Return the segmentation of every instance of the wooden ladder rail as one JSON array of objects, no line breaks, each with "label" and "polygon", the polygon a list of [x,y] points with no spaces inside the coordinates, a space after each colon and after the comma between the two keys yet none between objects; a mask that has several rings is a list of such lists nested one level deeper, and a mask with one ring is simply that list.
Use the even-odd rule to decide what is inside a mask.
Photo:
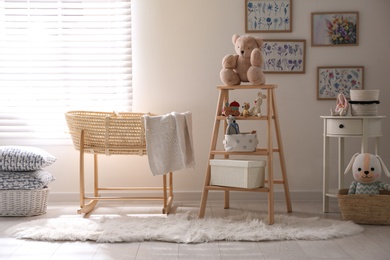
[{"label": "wooden ladder rail", "polygon": [[274,182],[279,184],[283,184],[284,191],[287,210],[288,213],[292,212],[292,206],[288,180],[286,166],[285,160],[284,151],[282,140],[278,113],[275,98],[275,94],[273,90],[272,101],[272,108],[274,120],[274,124],[277,142],[278,144],[279,161],[280,159],[282,177],[282,181],[281,183],[279,182],[274,180]]}]

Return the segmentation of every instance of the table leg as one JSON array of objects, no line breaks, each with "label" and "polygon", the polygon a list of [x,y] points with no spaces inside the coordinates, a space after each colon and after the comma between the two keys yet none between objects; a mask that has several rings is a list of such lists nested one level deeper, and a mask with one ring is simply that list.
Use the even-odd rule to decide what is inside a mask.
[{"label": "table leg", "polygon": [[344,188],[344,174],[345,168],[344,159],[344,137],[339,137],[338,147],[339,160],[338,165],[338,188],[340,189]]},{"label": "table leg", "polygon": [[329,147],[329,137],[327,137],[324,132],[323,145],[323,212],[328,212],[329,210],[329,199],[327,195],[327,193],[329,193]]}]

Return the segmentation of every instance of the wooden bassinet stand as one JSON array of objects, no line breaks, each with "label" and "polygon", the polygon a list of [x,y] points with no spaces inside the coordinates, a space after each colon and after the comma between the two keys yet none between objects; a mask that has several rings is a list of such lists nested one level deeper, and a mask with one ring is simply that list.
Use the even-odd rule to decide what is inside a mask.
[{"label": "wooden bassinet stand", "polygon": [[[87,214],[93,211],[96,205],[99,200],[163,200],[162,214],[167,214],[170,212],[173,200],[173,173],[170,172],[162,176],[163,180],[162,187],[99,187],[98,154],[112,155],[116,154],[127,155],[144,155],[147,153],[146,149],[145,132],[142,113],[114,113],[83,111],[70,111],[66,113],[66,119],[72,138],[75,149],[80,151],[80,156],[79,175],[80,179],[80,209],[76,212],[79,214]],[[85,183],[85,170],[84,157],[85,153],[89,153],[93,154],[94,159],[93,188],[93,196],[86,196]],[[114,191],[135,191],[162,190],[162,197],[116,196],[102,196],[101,192]]]}]

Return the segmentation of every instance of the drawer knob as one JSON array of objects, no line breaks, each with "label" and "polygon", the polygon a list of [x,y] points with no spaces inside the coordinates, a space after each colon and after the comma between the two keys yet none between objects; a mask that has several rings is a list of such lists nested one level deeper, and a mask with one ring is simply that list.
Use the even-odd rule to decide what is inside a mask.
[{"label": "drawer knob", "polygon": [[345,125],[341,124],[339,126],[340,129],[344,128],[344,126]]}]

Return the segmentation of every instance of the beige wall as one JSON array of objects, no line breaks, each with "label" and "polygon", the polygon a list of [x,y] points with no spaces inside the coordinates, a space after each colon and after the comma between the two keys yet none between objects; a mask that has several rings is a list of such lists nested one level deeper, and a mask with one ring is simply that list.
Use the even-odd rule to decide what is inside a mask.
[{"label": "beige wall", "polygon": [[[234,33],[244,34],[244,0],[133,0],[133,61],[134,111],[161,113],[191,111],[193,115],[193,126],[196,162],[196,170],[184,170],[175,174],[175,192],[194,192],[197,197],[202,189],[209,148],[217,95],[216,85],[220,85],[219,73],[223,56],[233,52],[231,37]],[[390,40],[387,25],[390,1],[386,0],[326,0],[293,0],[293,33],[265,33],[253,35],[267,39],[303,39],[307,41],[306,74],[293,74],[267,75],[267,83],[279,84],[276,93],[291,192],[295,198],[303,198],[304,194],[315,194],[318,199],[322,189],[322,122],[320,115],[330,115],[329,109],[335,106],[335,101],[317,101],[316,96],[316,66],[364,65],[365,69],[365,89],[380,89],[380,100],[379,113],[384,116],[390,109],[388,98],[390,94],[388,83],[390,52],[388,48]],[[360,19],[360,35],[359,46],[349,47],[310,47],[310,13],[322,11],[359,11]],[[160,184],[160,178],[151,177],[146,157],[130,156],[101,156],[102,182],[106,181],[110,185],[128,185],[140,186]],[[56,155],[59,160],[50,169],[58,179],[52,184],[52,193],[54,197],[68,193],[68,198],[74,198],[78,191],[78,155],[71,146],[48,146],[44,148]],[[383,135],[380,153],[386,164],[390,166],[390,118],[383,121]],[[354,152],[359,152],[359,139],[346,139],[346,162]],[[331,172],[336,174],[337,166],[335,158],[337,149],[335,140],[332,140]],[[236,98],[241,101],[252,101],[256,93],[244,94],[239,93]],[[91,157],[87,155],[87,166],[90,161]],[[390,182],[389,178],[383,177],[384,181]],[[352,179],[348,175],[347,184]]]}]

